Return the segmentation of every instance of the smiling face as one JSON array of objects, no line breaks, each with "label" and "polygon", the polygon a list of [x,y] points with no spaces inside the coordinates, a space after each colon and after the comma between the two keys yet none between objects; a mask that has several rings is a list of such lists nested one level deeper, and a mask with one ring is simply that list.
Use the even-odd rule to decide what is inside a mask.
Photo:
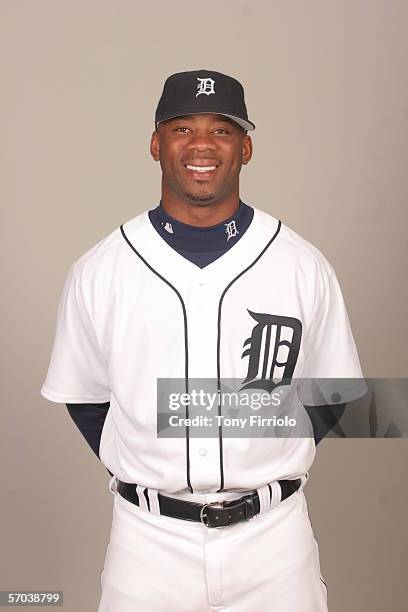
[{"label": "smiling face", "polygon": [[159,124],[151,139],[151,154],[156,161],[160,161],[162,172],[162,199],[173,207],[178,204],[200,206],[218,205],[239,200],[239,175],[242,165],[248,163],[252,155],[252,140],[235,121],[221,115],[207,114],[187,115],[168,120]]}]

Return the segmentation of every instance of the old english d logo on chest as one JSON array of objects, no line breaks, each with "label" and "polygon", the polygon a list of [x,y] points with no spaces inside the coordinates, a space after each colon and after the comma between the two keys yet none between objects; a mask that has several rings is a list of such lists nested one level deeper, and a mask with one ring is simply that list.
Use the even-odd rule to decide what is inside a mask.
[{"label": "old english d logo on chest", "polygon": [[302,324],[298,318],[260,313],[256,313],[249,310],[247,311],[257,323],[253,328],[251,336],[245,340],[243,347],[247,347],[240,358],[249,357],[247,375],[240,390],[251,388],[260,388],[270,393],[279,383],[274,382],[274,379],[291,381],[298,358],[302,332]]}]

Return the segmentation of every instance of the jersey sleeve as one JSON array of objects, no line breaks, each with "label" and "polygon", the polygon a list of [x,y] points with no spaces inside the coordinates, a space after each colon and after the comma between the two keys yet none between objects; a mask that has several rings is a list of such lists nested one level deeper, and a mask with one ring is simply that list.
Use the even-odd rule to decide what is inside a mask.
[{"label": "jersey sleeve", "polygon": [[108,375],[108,366],[100,348],[92,321],[84,299],[80,275],[76,273],[76,268],[74,263],[70,269],[63,288],[58,307],[55,336],[48,371],[40,392],[43,397],[58,403],[102,403],[110,400],[110,393]]},{"label": "jersey sleeve", "polygon": [[349,319],[340,286],[333,268],[327,261],[323,260],[324,265],[320,267],[316,285],[316,296],[313,319],[304,339],[305,366],[302,380],[298,388],[298,395],[303,404],[314,405],[345,403],[363,396],[367,391],[367,386],[364,380],[354,339],[352,333]]}]

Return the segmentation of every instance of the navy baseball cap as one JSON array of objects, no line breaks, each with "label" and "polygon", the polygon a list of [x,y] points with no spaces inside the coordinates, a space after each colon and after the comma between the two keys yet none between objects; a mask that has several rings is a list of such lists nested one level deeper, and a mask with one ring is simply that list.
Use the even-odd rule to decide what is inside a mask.
[{"label": "navy baseball cap", "polygon": [[155,114],[155,122],[156,130],[158,124],[169,119],[184,115],[208,113],[220,114],[233,120],[245,130],[251,131],[255,129],[255,125],[249,121],[244,96],[244,90],[240,82],[234,78],[217,71],[203,70],[175,73],[167,78]]}]

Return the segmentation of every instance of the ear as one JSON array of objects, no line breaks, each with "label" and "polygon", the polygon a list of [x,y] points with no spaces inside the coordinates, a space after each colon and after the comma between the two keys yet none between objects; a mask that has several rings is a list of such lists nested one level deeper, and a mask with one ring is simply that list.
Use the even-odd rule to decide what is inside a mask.
[{"label": "ear", "polygon": [[159,135],[157,130],[155,130],[152,134],[150,145],[150,151],[151,155],[155,161],[159,161],[160,158],[159,153],[160,146],[159,145]]},{"label": "ear", "polygon": [[253,151],[253,147],[251,138],[247,133],[243,138],[242,144],[243,148],[243,159],[242,163],[245,165],[251,160]]}]

